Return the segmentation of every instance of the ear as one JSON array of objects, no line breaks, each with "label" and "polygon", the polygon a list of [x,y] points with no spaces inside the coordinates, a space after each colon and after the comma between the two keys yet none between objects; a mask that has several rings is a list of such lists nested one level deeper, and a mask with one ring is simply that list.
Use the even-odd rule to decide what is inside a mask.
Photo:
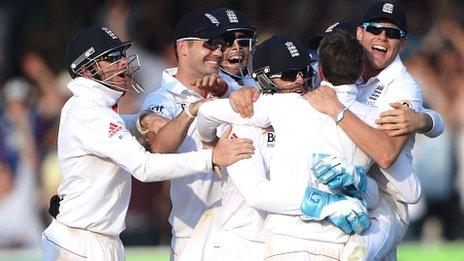
[{"label": "ear", "polygon": [[408,38],[406,37],[400,40],[400,50],[403,50],[407,43]]},{"label": "ear", "polygon": [[358,41],[361,41],[363,33],[363,28],[358,26],[356,29],[356,37]]},{"label": "ear", "polygon": [[185,56],[189,53],[188,52],[189,47],[187,41],[178,41],[177,44],[177,50],[179,57],[181,56]]}]

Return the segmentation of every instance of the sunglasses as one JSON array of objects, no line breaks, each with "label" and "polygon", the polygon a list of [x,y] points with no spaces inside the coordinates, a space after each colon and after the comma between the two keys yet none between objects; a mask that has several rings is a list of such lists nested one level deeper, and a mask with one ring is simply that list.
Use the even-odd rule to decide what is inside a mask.
[{"label": "sunglasses", "polygon": [[220,39],[205,39],[193,37],[185,37],[187,38],[182,38],[177,40],[177,42],[180,41],[202,41],[207,49],[209,49],[213,51],[219,49],[223,52],[224,52],[227,47],[227,43],[224,40]]},{"label": "sunglasses", "polygon": [[234,32],[225,33],[223,37],[227,45],[227,47],[236,46],[244,48],[248,48],[252,47],[253,42],[255,41],[252,33],[236,34]]},{"label": "sunglasses", "polygon": [[296,81],[297,77],[299,76],[306,80],[308,78],[313,75],[310,73],[311,71],[309,66],[307,66],[302,68],[289,70],[278,74],[274,74],[268,77],[271,79],[274,78],[280,78],[281,80],[293,82]]},{"label": "sunglasses", "polygon": [[384,30],[386,36],[391,39],[398,39],[403,38],[407,35],[406,34],[405,32],[397,28],[389,27],[385,27],[380,24],[376,23],[363,23],[362,27],[368,32],[375,35],[380,35]]},{"label": "sunglasses", "polygon": [[119,50],[115,50],[101,57],[99,60],[103,60],[112,63],[118,61],[126,57],[126,50],[120,49]]}]

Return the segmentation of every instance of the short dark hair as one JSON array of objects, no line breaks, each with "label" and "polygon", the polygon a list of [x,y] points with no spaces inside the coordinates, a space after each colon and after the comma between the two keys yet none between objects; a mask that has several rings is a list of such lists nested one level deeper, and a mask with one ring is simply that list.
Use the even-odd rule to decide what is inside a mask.
[{"label": "short dark hair", "polygon": [[346,33],[337,31],[330,34],[323,39],[319,48],[319,63],[324,79],[335,85],[350,84],[355,83],[362,73],[363,65],[367,57],[364,48],[357,39]]}]

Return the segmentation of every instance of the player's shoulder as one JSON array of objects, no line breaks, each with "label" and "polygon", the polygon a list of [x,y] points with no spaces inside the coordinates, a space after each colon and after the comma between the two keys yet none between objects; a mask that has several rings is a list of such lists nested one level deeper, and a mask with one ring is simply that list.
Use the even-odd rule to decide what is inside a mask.
[{"label": "player's shoulder", "polygon": [[165,116],[169,116],[166,114],[175,114],[176,106],[176,102],[174,94],[163,88],[160,88],[148,95],[142,105],[141,110],[150,110],[156,113]]},{"label": "player's shoulder", "polygon": [[422,91],[420,86],[414,78],[406,71],[405,71],[396,78],[391,82],[391,86],[389,94],[391,102],[402,101],[422,101]]},{"label": "player's shoulder", "polygon": [[173,94],[164,88],[161,87],[149,94],[145,99],[143,105],[143,107],[147,106],[151,104],[165,103],[174,100],[174,94]]}]

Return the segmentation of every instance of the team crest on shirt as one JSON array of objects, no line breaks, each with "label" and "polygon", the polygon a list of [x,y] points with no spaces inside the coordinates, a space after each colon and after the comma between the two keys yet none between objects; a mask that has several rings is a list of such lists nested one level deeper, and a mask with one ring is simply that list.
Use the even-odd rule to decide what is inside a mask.
[{"label": "team crest on shirt", "polygon": [[110,139],[112,137],[121,130],[122,130],[122,126],[116,123],[110,122],[109,127],[109,135]]},{"label": "team crest on shirt", "polygon": [[367,101],[367,105],[372,106],[370,107],[374,107],[375,103],[380,96],[383,92],[385,88],[381,85],[378,85],[372,92],[368,98]]}]

